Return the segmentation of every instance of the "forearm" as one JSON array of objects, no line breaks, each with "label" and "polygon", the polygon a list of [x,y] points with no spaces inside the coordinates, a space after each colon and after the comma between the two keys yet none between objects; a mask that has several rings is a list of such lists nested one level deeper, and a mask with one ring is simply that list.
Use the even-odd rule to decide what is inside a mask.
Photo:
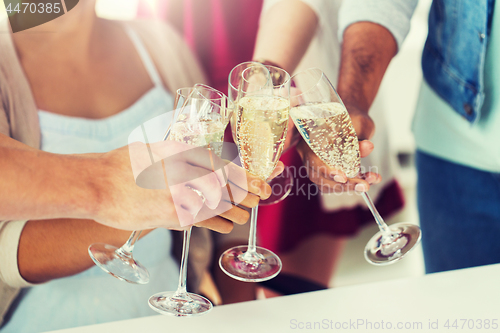
[{"label": "forearm", "polygon": [[0,194],[0,220],[44,219],[49,218],[71,217],[76,218],[88,218],[97,214],[102,190],[105,186],[102,174],[103,168],[92,155],[60,155],[43,152],[32,148],[12,139],[0,134],[0,180],[2,187]]},{"label": "forearm", "polygon": [[253,59],[264,59],[273,63],[291,73],[293,72],[305,53],[316,31],[318,24],[318,18],[314,10],[307,4],[299,0],[289,0],[287,1],[281,1],[273,6],[263,14],[260,23]]},{"label": "forearm", "polygon": [[[124,244],[130,235],[130,231],[119,230],[104,226],[91,220],[58,219],[56,220],[44,220],[28,221],[21,234],[18,251],[18,265],[21,276],[27,281],[33,283],[39,283],[80,273],[94,265],[87,251],[89,245],[93,243],[105,243],[119,247]],[[143,236],[149,231],[144,231]]]},{"label": "forearm", "polygon": [[340,70],[337,88],[338,92],[346,106],[355,107],[361,111],[367,113],[378,91],[381,82],[387,68],[391,60],[397,54],[397,46],[396,41],[391,33],[387,29],[380,25],[369,22],[359,22],[351,25],[344,32],[343,39]]}]

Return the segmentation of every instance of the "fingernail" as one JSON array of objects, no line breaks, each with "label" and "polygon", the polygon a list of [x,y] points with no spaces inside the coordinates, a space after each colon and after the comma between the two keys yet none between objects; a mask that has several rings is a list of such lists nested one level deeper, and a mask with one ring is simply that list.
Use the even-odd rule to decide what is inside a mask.
[{"label": "fingernail", "polygon": [[335,179],[333,180],[340,183],[344,183],[347,181],[344,178],[344,177],[337,175],[335,175],[333,179]]},{"label": "fingernail", "polygon": [[208,208],[212,209],[212,210],[217,208],[219,204],[220,203],[209,203],[208,201],[204,203],[206,204]]},{"label": "fingernail", "polygon": [[357,184],[355,187],[355,191],[362,192],[366,192],[367,190],[366,186],[363,184]]}]

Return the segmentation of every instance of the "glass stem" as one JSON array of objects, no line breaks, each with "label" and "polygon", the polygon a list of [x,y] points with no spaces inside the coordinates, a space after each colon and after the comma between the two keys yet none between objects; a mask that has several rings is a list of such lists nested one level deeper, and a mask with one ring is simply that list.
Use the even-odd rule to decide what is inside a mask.
[{"label": "glass stem", "polygon": [[255,253],[256,251],[256,240],[257,234],[256,236],[257,226],[258,206],[257,206],[253,208],[252,207],[251,216],[249,238],[247,252],[251,253]]},{"label": "glass stem", "polygon": [[187,298],[189,297],[187,293],[187,278],[188,258],[190,242],[192,227],[188,228],[190,229],[184,231],[183,245],[182,254],[179,277],[178,287],[174,296],[176,297]]},{"label": "glass stem", "polygon": [[116,250],[119,254],[130,257],[132,256],[133,249],[136,242],[139,238],[142,232],[142,230],[134,230],[124,245],[117,250]]},{"label": "glass stem", "polygon": [[362,196],[365,202],[373,215],[378,226],[384,238],[392,238],[392,233],[389,228],[387,224],[386,224],[376,208],[368,193],[363,191]]}]

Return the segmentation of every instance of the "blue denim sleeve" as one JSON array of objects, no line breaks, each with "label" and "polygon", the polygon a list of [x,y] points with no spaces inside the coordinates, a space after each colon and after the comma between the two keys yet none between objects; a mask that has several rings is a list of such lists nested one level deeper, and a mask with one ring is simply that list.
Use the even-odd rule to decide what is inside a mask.
[{"label": "blue denim sleeve", "polygon": [[390,31],[394,37],[398,45],[399,50],[410,29],[410,21],[417,4],[419,0],[348,0],[343,2],[339,14],[339,40],[342,41],[344,30],[351,24],[362,21],[368,21],[382,25]]}]

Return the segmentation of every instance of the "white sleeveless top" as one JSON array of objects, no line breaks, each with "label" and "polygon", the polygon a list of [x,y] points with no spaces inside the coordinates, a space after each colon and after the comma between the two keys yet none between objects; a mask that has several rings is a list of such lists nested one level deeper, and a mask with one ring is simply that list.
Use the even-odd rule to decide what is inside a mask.
[{"label": "white sleeveless top", "polygon": [[[150,283],[145,285],[135,285],[120,281],[104,272],[99,267],[94,267],[74,276],[58,279],[23,290],[18,302],[13,305],[12,315],[0,331],[4,333],[13,332],[38,332],[140,317],[154,315],[147,303],[149,296],[157,292],[176,289],[178,278],[179,268],[171,253],[172,238],[169,230],[157,229],[138,241],[134,250],[134,257],[150,271]],[[130,27],[126,26],[126,31],[134,44],[155,86],[145,94],[130,107],[115,115],[102,119],[88,119],[61,115],[39,110],[39,117],[42,136],[41,150],[62,154],[100,152],[106,152],[127,145],[129,133],[148,120],[173,109],[173,98],[163,87],[160,77],[150,57],[138,36]]]}]

